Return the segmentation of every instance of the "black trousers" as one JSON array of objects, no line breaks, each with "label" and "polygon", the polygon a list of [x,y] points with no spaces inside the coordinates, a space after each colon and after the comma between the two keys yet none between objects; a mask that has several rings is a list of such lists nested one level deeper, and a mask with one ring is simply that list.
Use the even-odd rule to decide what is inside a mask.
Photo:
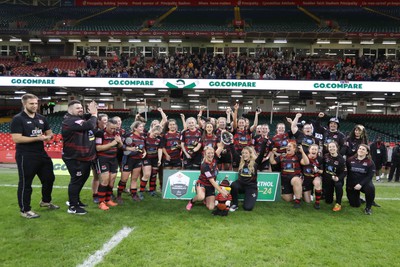
[{"label": "black trousers", "polygon": [[375,195],[375,187],[371,180],[370,182],[365,185],[359,190],[355,190],[353,186],[346,186],[346,190],[348,201],[349,199],[350,206],[355,207],[360,207],[361,203],[360,198],[360,192],[364,192],[366,201],[366,206],[367,208],[371,208],[373,201],[374,203]]},{"label": "black trousers", "polygon": [[36,175],[38,176],[41,182],[42,186],[42,202],[51,202],[52,198],[51,196],[54,182],[55,178],[53,170],[53,164],[51,158],[46,155],[25,156],[18,153],[16,155],[16,160],[18,168],[19,181],[18,186],[17,195],[19,207],[21,212],[26,212],[31,210],[31,206],[32,184],[33,180]]},{"label": "black trousers", "polygon": [[66,165],[71,177],[70,182],[68,188],[68,194],[69,198],[70,206],[77,206],[80,199],[80,193],[90,174],[92,163],[91,161],[82,161],[70,159],[63,159]]},{"label": "black trousers", "polygon": [[389,181],[391,181],[393,180],[393,176],[395,176],[395,181],[399,181],[400,173],[400,161],[396,161],[392,162],[388,178]]},{"label": "black trousers", "polygon": [[240,193],[244,193],[243,209],[247,211],[251,211],[254,207],[257,199],[258,193],[258,189],[257,184],[251,185],[245,185],[240,182],[237,180],[232,183],[231,186],[232,204],[238,206],[238,198]]},{"label": "black trousers", "polygon": [[332,180],[331,176],[324,176],[323,179],[323,191],[325,195],[325,201],[328,205],[333,203],[334,191],[336,194],[336,203],[341,204],[342,199],[343,195],[343,190],[344,180],[340,180],[340,179],[336,182]]}]

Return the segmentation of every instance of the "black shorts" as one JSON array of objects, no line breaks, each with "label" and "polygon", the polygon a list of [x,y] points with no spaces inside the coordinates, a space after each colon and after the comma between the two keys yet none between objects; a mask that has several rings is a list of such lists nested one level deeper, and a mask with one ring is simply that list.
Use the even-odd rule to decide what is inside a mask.
[{"label": "black shorts", "polygon": [[231,152],[228,150],[227,149],[225,153],[221,153],[220,158],[217,159],[217,163],[220,164],[227,163],[231,164],[232,163],[232,159]]},{"label": "black shorts", "polygon": [[300,175],[281,175],[281,194],[293,194],[293,185],[292,187],[291,182],[292,178],[297,176],[301,178],[303,177]]},{"label": "black shorts", "polygon": [[186,157],[185,153],[184,155],[183,166],[184,169],[200,169],[201,161],[201,153],[193,153],[190,159]]},{"label": "black shorts", "polygon": [[270,163],[269,160],[266,160],[260,164],[259,169],[260,171],[269,170]]},{"label": "black shorts", "polygon": [[99,157],[97,160],[96,168],[98,173],[104,173],[108,172],[113,173],[117,173],[118,171],[118,162],[117,158],[113,158]]},{"label": "black shorts", "polygon": [[304,176],[303,183],[303,192],[309,191],[313,190],[313,183],[314,177],[310,177]]},{"label": "black shorts", "polygon": [[392,164],[392,162],[386,162],[385,166],[386,168],[390,168]]},{"label": "black shorts", "polygon": [[145,158],[143,161],[143,166],[151,166],[155,168],[156,167],[158,167],[158,158]]},{"label": "black shorts", "polygon": [[172,159],[169,161],[165,160],[164,165],[164,167],[172,167],[181,168],[182,166],[182,162],[180,158],[176,159]]},{"label": "black shorts", "polygon": [[196,187],[199,186],[203,188],[205,188],[205,196],[206,198],[210,196],[215,196],[215,190],[214,186],[206,186],[200,183],[196,183]]},{"label": "black shorts", "polygon": [[122,166],[122,171],[125,172],[131,172],[133,169],[140,168],[143,166],[143,160],[141,159],[134,159],[130,157],[126,160],[128,161]]}]

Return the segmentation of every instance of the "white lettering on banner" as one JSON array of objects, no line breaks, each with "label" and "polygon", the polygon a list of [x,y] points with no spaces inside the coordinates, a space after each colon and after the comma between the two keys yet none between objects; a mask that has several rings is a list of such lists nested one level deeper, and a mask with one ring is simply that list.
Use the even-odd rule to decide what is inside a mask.
[{"label": "white lettering on banner", "polygon": [[245,87],[256,88],[256,82],[245,82],[229,81],[225,81],[221,82],[217,81],[213,81],[208,84],[213,87],[215,86],[218,87]]},{"label": "white lettering on banner", "polygon": [[132,88],[157,89],[163,88],[168,89],[177,88],[181,88],[185,90],[202,89],[218,90],[223,89],[232,89],[274,91],[278,90],[315,91],[333,91],[337,90],[344,91],[350,91],[377,92],[382,91],[382,87],[385,87],[385,92],[400,92],[400,83],[396,82],[374,82],[328,81],[315,81],[293,80],[286,81],[280,80],[223,80],[201,79],[156,79],[134,78],[92,78],[70,77],[53,77],[49,78],[37,77],[10,77],[0,76],[0,88],[4,86],[20,86],[22,85],[34,87],[44,86],[49,87],[64,87],[68,88],[75,87],[86,87],[90,88],[95,87]]},{"label": "white lettering on banner", "polygon": [[125,79],[123,80],[109,80],[108,84],[110,85],[114,85],[135,86],[153,86],[153,80],[131,80]]}]

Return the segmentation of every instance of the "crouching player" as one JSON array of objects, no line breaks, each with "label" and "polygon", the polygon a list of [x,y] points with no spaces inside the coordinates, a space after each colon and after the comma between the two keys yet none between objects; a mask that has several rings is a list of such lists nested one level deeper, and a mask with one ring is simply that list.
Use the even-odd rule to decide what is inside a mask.
[{"label": "crouching player", "polygon": [[215,207],[215,189],[224,197],[228,197],[228,192],[220,187],[216,181],[216,179],[218,172],[217,163],[214,157],[215,152],[214,148],[206,146],[204,150],[204,159],[201,165],[199,178],[196,184],[196,196],[190,200],[186,206],[186,208],[189,212],[192,208],[193,204],[197,201],[201,201],[206,200],[206,206],[209,210],[213,210]]},{"label": "crouching player", "polygon": [[118,171],[117,150],[123,145],[121,138],[116,132],[117,126],[117,122],[111,118],[107,123],[105,129],[101,130],[96,133],[96,139],[97,161],[96,165],[97,171],[100,175],[100,183],[98,188],[99,206],[100,210],[108,210],[110,206],[115,206],[118,204],[111,200],[112,190],[113,185]]}]

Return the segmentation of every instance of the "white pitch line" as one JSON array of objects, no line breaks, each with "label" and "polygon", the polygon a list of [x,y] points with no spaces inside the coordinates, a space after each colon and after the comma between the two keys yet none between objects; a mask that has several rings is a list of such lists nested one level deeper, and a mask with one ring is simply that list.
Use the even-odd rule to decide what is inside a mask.
[{"label": "white pitch line", "polygon": [[81,264],[76,267],[90,267],[94,266],[102,261],[105,255],[106,255],[125,238],[133,231],[133,228],[125,227],[122,229],[111,238],[108,242],[104,243],[102,249],[98,250],[87,259]]}]

